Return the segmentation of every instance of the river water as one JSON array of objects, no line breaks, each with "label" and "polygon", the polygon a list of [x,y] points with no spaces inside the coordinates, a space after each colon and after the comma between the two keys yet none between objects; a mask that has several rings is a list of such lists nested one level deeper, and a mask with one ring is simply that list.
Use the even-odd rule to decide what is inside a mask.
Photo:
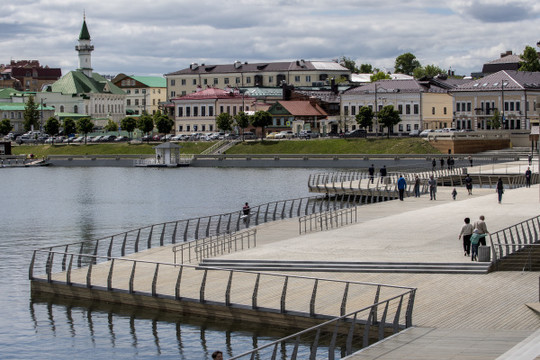
[{"label": "river water", "polygon": [[218,323],[198,318],[177,318],[172,315],[132,308],[41,299],[31,299],[27,268],[34,248],[56,245],[101,237],[150,224],[239,210],[246,201],[253,205],[279,200],[309,196],[307,185],[308,176],[317,169],[235,169],[201,168],[157,169],[133,168],[65,168],[43,167],[39,168],[0,168],[0,179],[2,186],[0,217],[0,359],[88,359],[103,358],[126,359],[210,359],[214,350],[222,350],[227,358],[282,336],[268,329],[244,324]]}]

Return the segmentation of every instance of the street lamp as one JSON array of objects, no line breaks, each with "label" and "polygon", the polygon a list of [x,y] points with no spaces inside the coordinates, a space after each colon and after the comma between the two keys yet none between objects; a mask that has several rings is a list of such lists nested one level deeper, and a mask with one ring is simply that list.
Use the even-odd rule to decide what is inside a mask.
[{"label": "street lamp", "polygon": [[504,93],[504,87],[508,85],[508,82],[503,79],[501,82],[501,87],[502,99],[501,103],[502,111],[502,124],[504,129],[507,129],[507,126],[505,118],[505,112]]},{"label": "street lamp", "polygon": [[43,101],[47,99],[45,98],[41,98],[40,101],[40,131],[42,134],[43,130]]}]

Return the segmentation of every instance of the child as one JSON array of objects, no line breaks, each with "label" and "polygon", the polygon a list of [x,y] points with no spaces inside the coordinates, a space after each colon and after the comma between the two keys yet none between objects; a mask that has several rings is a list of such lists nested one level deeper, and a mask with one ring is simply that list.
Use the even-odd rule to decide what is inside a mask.
[{"label": "child", "polygon": [[471,245],[471,261],[477,261],[479,243],[480,239],[481,238],[486,236],[486,234],[480,234],[478,229],[474,229],[473,233],[470,239]]},{"label": "child", "polygon": [[457,192],[456,188],[454,188],[451,194],[452,194],[453,201],[454,199],[455,201],[457,196]]}]

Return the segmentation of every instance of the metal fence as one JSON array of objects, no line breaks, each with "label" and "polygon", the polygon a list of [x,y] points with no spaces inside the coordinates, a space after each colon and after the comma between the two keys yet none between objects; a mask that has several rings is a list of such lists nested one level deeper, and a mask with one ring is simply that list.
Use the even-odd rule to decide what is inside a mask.
[{"label": "metal fence", "polygon": [[249,229],[233,233],[217,235],[202,239],[192,241],[173,246],[172,250],[174,255],[174,263],[188,263],[194,260],[201,261],[205,258],[212,257],[243,250],[251,248],[256,246],[256,229]]},{"label": "metal fence", "polygon": [[352,208],[331,211],[299,217],[299,234],[311,232],[328,230],[358,222],[357,207],[350,207]]},{"label": "metal fence", "polygon": [[[195,266],[161,262],[144,261],[132,258],[112,258],[89,255],[84,256],[88,266],[80,267],[77,259],[82,255],[41,249],[34,251],[29,271],[31,281],[55,285],[50,291],[60,285],[151,297],[159,299],[224,306],[234,309],[262,311],[268,313],[291,315],[324,321],[333,320],[320,326],[315,341],[309,346],[311,353],[319,351],[313,347],[327,344],[321,335],[327,332],[327,326],[332,326],[332,338],[340,337],[346,331],[346,345],[340,345],[332,340],[330,348],[334,350],[338,346],[348,353],[368,344],[370,338],[375,341],[412,325],[412,314],[416,288],[300,276]],[[293,337],[299,341],[305,341],[304,334],[313,333],[314,329],[309,329]],[[299,353],[292,358],[304,357]]]},{"label": "metal fence", "polygon": [[[498,270],[503,260],[509,264],[516,264],[523,270],[531,270],[534,264],[540,261],[534,254],[538,251],[538,247],[540,243],[540,216],[537,216],[498,231],[489,235],[491,245],[493,260]],[[526,256],[511,256],[520,253]]]},{"label": "metal fence", "polygon": [[283,219],[297,217],[330,210],[345,208],[356,205],[360,197],[350,196],[339,197],[314,196],[271,202],[252,207],[248,217],[244,216],[242,210],[228,213],[155,224],[101,238],[96,240],[71,243],[49,247],[45,249],[69,253],[76,253],[80,255],[76,261],[82,263],[89,259],[83,255],[105,256],[109,258],[122,257],[152,248],[207,238],[218,235],[228,234],[264,223]]}]

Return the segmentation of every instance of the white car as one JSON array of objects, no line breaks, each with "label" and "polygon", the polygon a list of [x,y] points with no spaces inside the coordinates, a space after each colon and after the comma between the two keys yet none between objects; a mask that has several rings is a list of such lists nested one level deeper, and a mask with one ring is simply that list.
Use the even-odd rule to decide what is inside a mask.
[{"label": "white car", "polygon": [[420,132],[419,136],[422,137],[427,137],[429,134],[434,132],[434,130],[432,129],[427,129]]},{"label": "white car", "polygon": [[275,135],[275,139],[290,139],[294,137],[294,133],[291,131],[282,131]]}]

